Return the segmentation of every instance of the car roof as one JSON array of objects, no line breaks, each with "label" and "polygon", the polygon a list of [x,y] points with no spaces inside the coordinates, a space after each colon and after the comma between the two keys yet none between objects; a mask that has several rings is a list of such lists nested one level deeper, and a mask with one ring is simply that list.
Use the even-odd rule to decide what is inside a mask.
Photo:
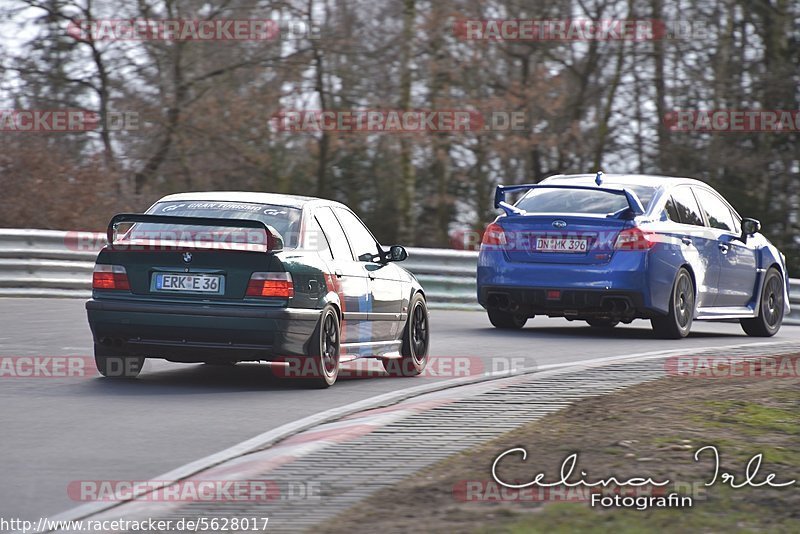
[{"label": "car roof", "polygon": [[221,202],[242,202],[262,204],[267,204],[300,209],[310,204],[319,205],[344,206],[335,201],[306,196],[258,192],[232,191],[207,191],[205,192],[192,192],[172,194],[162,198],[157,202],[174,201],[198,201]]},{"label": "car roof", "polygon": [[[651,185],[654,187],[671,187],[682,184],[689,185],[708,185],[703,182],[696,179],[681,177],[635,174],[603,174],[603,183],[619,185]],[[585,174],[563,175],[550,176],[541,182],[568,182],[583,185],[595,185],[596,174]]]}]

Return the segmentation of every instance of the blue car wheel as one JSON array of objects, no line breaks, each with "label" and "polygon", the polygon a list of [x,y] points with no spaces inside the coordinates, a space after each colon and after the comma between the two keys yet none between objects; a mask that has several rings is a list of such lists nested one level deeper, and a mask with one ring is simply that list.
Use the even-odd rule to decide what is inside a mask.
[{"label": "blue car wheel", "polygon": [[695,290],[693,281],[688,271],[684,268],[680,268],[676,277],[671,294],[668,313],[664,316],[655,317],[651,319],[653,329],[657,336],[667,339],[678,339],[686,337],[690,331],[694,315],[695,301]]},{"label": "blue car wheel", "polygon": [[773,267],[767,271],[759,303],[759,313],[757,317],[752,319],[742,319],[740,323],[744,331],[750,336],[763,337],[770,337],[776,334],[781,326],[784,308],[784,279],[778,270]]}]

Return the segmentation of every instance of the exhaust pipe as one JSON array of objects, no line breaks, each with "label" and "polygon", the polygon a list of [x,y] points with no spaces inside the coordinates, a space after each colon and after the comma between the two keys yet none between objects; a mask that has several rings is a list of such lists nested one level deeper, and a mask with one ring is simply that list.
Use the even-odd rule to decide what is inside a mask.
[{"label": "exhaust pipe", "polygon": [[104,337],[100,340],[100,344],[107,347],[114,347],[118,348],[123,346],[126,342],[121,338]]},{"label": "exhaust pipe", "polygon": [[498,306],[500,310],[507,311],[509,308],[510,302],[509,304],[509,299],[507,295],[502,295],[498,296]]},{"label": "exhaust pipe", "polygon": [[509,310],[510,304],[509,298],[507,294],[503,293],[489,293],[487,301],[488,305],[492,308],[496,308],[502,311],[506,311]]},{"label": "exhaust pipe", "polygon": [[626,313],[630,310],[631,306],[628,300],[624,298],[608,298],[603,301],[601,306],[603,310],[611,314],[616,315],[621,315]]}]

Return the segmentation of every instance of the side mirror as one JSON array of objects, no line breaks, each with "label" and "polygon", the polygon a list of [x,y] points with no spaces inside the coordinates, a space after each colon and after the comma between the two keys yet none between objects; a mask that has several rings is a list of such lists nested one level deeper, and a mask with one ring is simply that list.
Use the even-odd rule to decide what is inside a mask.
[{"label": "side mirror", "polygon": [[761,230],[761,224],[758,220],[750,218],[743,218],[741,223],[742,233],[741,237],[742,241],[746,242],[747,238],[753,235]]},{"label": "side mirror", "polygon": [[386,262],[398,262],[406,260],[408,256],[408,254],[404,247],[400,245],[392,245],[389,249],[385,256]]}]

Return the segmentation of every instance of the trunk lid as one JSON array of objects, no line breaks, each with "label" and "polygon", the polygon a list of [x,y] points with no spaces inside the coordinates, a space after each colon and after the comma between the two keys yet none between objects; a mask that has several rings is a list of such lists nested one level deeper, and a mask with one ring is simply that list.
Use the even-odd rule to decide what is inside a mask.
[{"label": "trunk lid", "polygon": [[[97,263],[121,266],[125,268],[131,294],[181,301],[240,300],[245,297],[249,280],[254,271],[282,271],[282,265],[273,253],[283,250],[283,240],[279,233],[263,220],[231,218],[144,214],[117,214],[111,219],[107,231],[108,245],[98,255]],[[121,226],[128,227],[116,239]]]},{"label": "trunk lid", "polygon": [[[124,266],[126,270],[132,294],[168,300],[196,301],[213,300],[243,300],[252,273],[258,271],[283,271],[283,266],[274,254],[261,251],[239,250],[220,250],[184,247],[171,249],[117,244],[101,251],[97,259],[98,263]],[[198,290],[194,292],[189,285],[199,278]]]},{"label": "trunk lid", "polygon": [[570,215],[549,214],[545,215],[521,214],[501,217],[496,221],[504,230],[507,244],[502,247],[508,259],[513,262],[529,263],[596,264],[607,263],[613,257],[615,241],[620,231],[632,224],[630,220],[600,216]]}]

